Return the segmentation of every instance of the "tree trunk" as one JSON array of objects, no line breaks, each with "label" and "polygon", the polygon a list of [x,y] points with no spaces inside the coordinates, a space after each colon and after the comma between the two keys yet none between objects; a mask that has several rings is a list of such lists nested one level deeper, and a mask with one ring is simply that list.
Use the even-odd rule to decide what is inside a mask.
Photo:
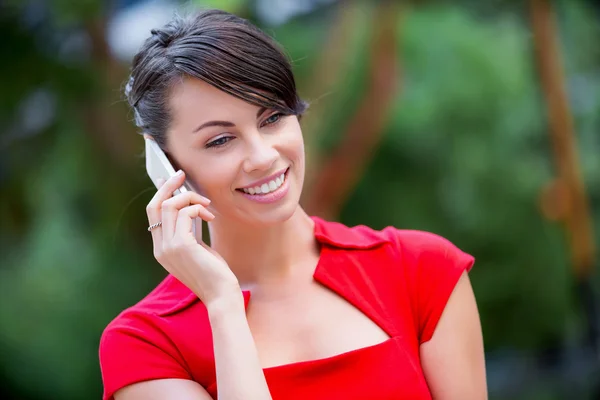
[{"label": "tree trunk", "polygon": [[308,184],[303,204],[308,213],[330,219],[338,216],[345,201],[361,177],[382,138],[390,107],[398,91],[399,82],[397,31],[400,19],[401,6],[391,1],[383,1],[379,4],[373,20],[373,32],[370,42],[371,53],[369,59],[368,86],[367,91],[353,117],[349,122],[341,143],[331,155],[316,165],[315,181]]},{"label": "tree trunk", "polygon": [[[558,178],[557,183],[553,184],[554,188],[565,188],[561,191],[553,190],[547,191],[548,195],[560,195],[564,198],[557,202],[562,204],[560,214],[555,216],[564,221],[569,236],[572,260],[572,264],[578,277],[587,277],[591,272],[595,259],[595,249],[589,207],[579,166],[579,162],[574,135],[573,120],[569,109],[568,98],[566,92],[554,17],[552,6],[549,0],[531,0],[531,14],[537,60],[541,81],[547,107],[547,112]],[[552,203],[546,199],[545,204]]]}]

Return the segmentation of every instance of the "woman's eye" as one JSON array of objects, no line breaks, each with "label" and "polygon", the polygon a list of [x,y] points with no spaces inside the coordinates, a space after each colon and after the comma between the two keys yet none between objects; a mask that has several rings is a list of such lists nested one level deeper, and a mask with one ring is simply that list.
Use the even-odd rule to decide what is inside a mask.
[{"label": "woman's eye", "polygon": [[283,115],[282,113],[275,113],[265,120],[264,125],[271,125],[277,123]]},{"label": "woman's eye", "polygon": [[229,136],[225,136],[208,143],[208,144],[205,146],[209,148],[212,147],[217,147],[222,146],[228,142],[233,138]]}]

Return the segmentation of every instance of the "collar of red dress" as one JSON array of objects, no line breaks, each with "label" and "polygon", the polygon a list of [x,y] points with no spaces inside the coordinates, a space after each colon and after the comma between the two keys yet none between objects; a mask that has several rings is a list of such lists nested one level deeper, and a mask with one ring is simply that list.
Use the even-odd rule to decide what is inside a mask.
[{"label": "collar of red dress", "polygon": [[[390,240],[385,231],[376,231],[366,226],[361,225],[350,228],[340,223],[326,221],[318,217],[311,217],[314,222],[314,234],[317,241],[323,245],[333,248],[358,251],[372,249],[384,244]],[[132,308],[139,310],[154,313],[162,316],[166,316],[186,308],[198,300],[197,296],[173,276],[169,275],[144,299]],[[243,291],[246,307],[250,297],[250,291]]]},{"label": "collar of red dress", "polygon": [[312,217],[315,225],[314,230],[315,237],[319,243],[334,247],[345,249],[368,249],[376,247],[390,241],[383,232],[374,230],[368,227],[361,225],[350,228],[338,222],[329,222],[317,217]]}]

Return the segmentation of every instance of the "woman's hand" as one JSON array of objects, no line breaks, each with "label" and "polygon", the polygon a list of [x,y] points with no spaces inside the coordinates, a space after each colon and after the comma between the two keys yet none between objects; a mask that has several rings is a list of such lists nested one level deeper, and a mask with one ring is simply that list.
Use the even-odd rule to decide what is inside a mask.
[{"label": "woman's hand", "polygon": [[239,282],[223,258],[203,242],[198,243],[192,230],[194,218],[200,218],[206,221],[212,221],[215,217],[206,207],[211,203],[208,199],[194,192],[188,192],[172,196],[173,192],[183,185],[185,178],[183,171],[179,171],[177,175],[173,176],[162,185],[147,206],[147,212],[149,223],[154,224],[161,221],[162,225],[151,230],[153,241],[154,255],[158,262],[171,274],[193,291],[206,306],[229,295],[235,297],[241,296]]}]

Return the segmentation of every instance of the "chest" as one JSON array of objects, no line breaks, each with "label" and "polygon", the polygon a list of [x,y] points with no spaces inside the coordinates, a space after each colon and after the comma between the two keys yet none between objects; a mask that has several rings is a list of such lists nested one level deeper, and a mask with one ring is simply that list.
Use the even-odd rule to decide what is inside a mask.
[{"label": "chest", "polygon": [[247,319],[254,338],[263,368],[314,360],[322,359],[376,345],[390,339],[389,334],[370,316],[361,309],[361,305],[352,304],[344,298],[317,282],[311,280],[292,289],[283,287],[266,292],[257,291],[253,294],[247,310]]},{"label": "chest", "polygon": [[[363,296],[346,298],[315,281],[305,284],[295,284],[295,290],[283,287],[281,292],[274,291],[264,292],[257,290],[253,291],[246,313],[271,394],[274,399],[296,400],[309,398],[317,400],[340,398],[351,400],[376,399],[381,400],[404,398],[431,400],[430,394],[418,363],[408,352],[406,338],[403,334],[392,337],[380,326],[386,326],[383,315],[375,312]],[[218,398],[216,382],[207,388],[214,398]]]}]

